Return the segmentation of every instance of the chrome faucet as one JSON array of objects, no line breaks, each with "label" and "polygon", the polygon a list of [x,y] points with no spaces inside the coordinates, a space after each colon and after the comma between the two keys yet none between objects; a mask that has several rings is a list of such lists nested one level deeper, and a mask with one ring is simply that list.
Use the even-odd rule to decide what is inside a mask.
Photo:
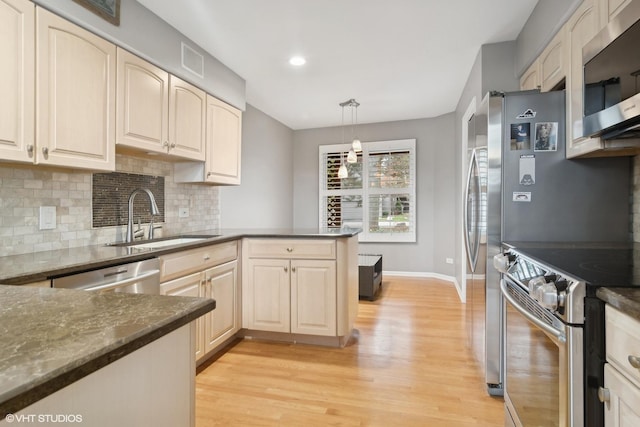
[{"label": "chrome faucet", "polygon": [[143,188],[138,188],[133,191],[130,196],[128,202],[128,219],[126,237],[126,242],[130,243],[134,241],[133,224],[133,203],[136,195],[140,193],[145,193],[148,195],[150,202],[150,209],[152,215],[158,215],[159,211],[153,193],[149,189]]}]

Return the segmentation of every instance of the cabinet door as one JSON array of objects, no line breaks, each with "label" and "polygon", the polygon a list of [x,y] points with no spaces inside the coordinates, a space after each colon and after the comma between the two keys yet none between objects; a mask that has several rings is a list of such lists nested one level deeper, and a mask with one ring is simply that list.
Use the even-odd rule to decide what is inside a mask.
[{"label": "cabinet door", "polygon": [[566,92],[567,99],[566,108],[566,121],[567,135],[566,154],[567,158],[583,155],[602,148],[602,144],[600,138],[583,138],[582,120],[583,114],[583,84],[582,49],[586,43],[592,39],[599,29],[598,5],[596,0],[585,0],[566,24],[565,40],[568,45],[568,62]]},{"label": "cabinet door", "polygon": [[192,85],[172,75],[170,79],[169,106],[169,154],[175,156],[194,160],[205,161],[205,132],[206,110],[206,93]]},{"label": "cabinet door", "polygon": [[68,167],[115,171],[115,96],[116,50],[115,45],[43,9],[36,7],[36,77],[37,81],[36,102],[36,137],[38,144],[36,163],[48,164]]},{"label": "cabinet door", "polygon": [[241,178],[241,140],[242,112],[235,108],[207,94],[207,121],[206,144],[206,181],[211,183],[230,184],[239,185]]},{"label": "cabinet door", "polygon": [[602,4],[602,15],[603,21],[602,26],[606,25],[609,22],[627,6],[632,0],[600,0]]},{"label": "cabinet door", "polygon": [[2,33],[0,40],[0,57],[4,58],[0,73],[0,93],[2,97],[0,104],[0,159],[33,163],[35,102],[34,95],[35,83],[34,79],[35,67],[34,55],[35,47],[34,36],[35,8],[32,2],[25,0],[0,0],[0,26]]},{"label": "cabinet door", "polygon": [[336,266],[335,261],[319,260],[291,260],[291,332],[296,333],[329,336],[336,336],[337,332],[336,327],[337,323],[336,314]]},{"label": "cabinet door", "polygon": [[[201,288],[204,284],[202,273],[196,273],[184,277],[163,283],[160,286],[160,293],[163,295],[178,296],[199,297],[204,296],[203,292]],[[195,356],[196,360],[203,356],[205,354],[204,343],[204,335],[203,318],[211,314],[210,312],[205,315],[195,320]]]},{"label": "cabinet door", "polygon": [[525,72],[522,76],[520,80],[520,90],[534,90],[540,88],[539,77],[539,63],[537,59]]},{"label": "cabinet door", "polygon": [[168,147],[168,136],[169,76],[167,72],[118,47],[117,52],[117,78],[116,143],[120,146],[124,146],[151,152],[167,153]]},{"label": "cabinet door", "polygon": [[640,390],[618,371],[607,363],[604,370],[604,375],[605,387],[609,392],[609,401],[604,404],[605,427],[623,427],[640,426]]},{"label": "cabinet door", "polygon": [[543,51],[539,58],[539,66],[541,91],[546,92],[553,89],[565,79],[566,73],[564,65],[564,55],[565,51],[564,44],[564,26],[556,35]]},{"label": "cabinet door", "polygon": [[205,328],[205,352],[208,352],[237,332],[239,323],[237,302],[238,270],[237,260],[212,268],[204,272],[206,285],[206,291],[205,296],[216,301],[216,309],[204,316]]},{"label": "cabinet door", "polygon": [[290,285],[289,260],[275,259],[248,259],[245,271],[247,275],[243,289],[243,327],[264,331],[283,332],[290,332]]}]

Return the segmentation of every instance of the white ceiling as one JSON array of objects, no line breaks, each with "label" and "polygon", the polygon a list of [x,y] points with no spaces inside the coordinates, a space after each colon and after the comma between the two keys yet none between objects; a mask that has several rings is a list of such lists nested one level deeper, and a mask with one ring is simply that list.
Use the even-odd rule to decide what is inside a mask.
[{"label": "white ceiling", "polygon": [[[481,44],[515,40],[538,0],[237,0],[137,0],[195,42],[246,80],[246,98],[248,103],[293,129],[303,129],[339,125],[342,120],[339,103],[354,97],[361,104],[358,110],[358,123],[367,123],[433,117],[454,111]],[[292,55],[303,55],[308,62],[298,69],[288,64]],[[349,110],[345,109],[346,122],[350,120]]]}]

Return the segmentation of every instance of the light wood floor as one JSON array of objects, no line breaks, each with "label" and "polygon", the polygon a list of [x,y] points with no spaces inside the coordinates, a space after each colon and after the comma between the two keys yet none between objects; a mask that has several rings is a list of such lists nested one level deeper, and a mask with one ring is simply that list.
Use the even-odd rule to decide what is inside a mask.
[{"label": "light wood floor", "polygon": [[503,399],[486,395],[476,364],[466,347],[465,307],[460,302],[452,283],[431,279],[384,278],[382,297],[374,302],[360,301],[357,323],[357,341],[342,349],[241,340],[196,376],[196,426],[503,426]]}]

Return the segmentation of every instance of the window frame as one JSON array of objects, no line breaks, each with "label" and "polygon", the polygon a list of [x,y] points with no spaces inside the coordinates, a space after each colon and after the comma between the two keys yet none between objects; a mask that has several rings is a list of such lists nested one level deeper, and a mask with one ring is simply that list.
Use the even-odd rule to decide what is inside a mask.
[{"label": "window frame", "polygon": [[[362,197],[362,232],[358,234],[359,242],[384,243],[394,242],[401,243],[415,243],[417,234],[417,206],[416,189],[417,185],[416,172],[416,165],[417,159],[415,139],[402,139],[382,141],[362,142],[362,157],[358,160],[362,162],[362,189],[328,190],[325,163],[327,153],[342,152],[346,163],[346,155],[352,144],[332,144],[319,146],[319,213],[318,222],[320,230],[327,224],[325,200],[328,196],[335,195],[345,196],[354,195]],[[369,232],[370,215],[369,208],[369,197],[373,195],[400,194],[408,194],[411,198],[410,220],[413,224],[409,231],[399,232]],[[379,153],[384,151],[395,152],[408,151],[410,155],[409,166],[410,186],[401,189],[385,188],[369,188],[369,153]]]}]

